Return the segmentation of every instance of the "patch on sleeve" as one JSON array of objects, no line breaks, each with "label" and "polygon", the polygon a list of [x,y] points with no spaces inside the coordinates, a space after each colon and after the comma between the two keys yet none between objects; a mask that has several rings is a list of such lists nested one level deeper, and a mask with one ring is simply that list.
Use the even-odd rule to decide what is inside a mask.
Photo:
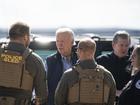
[{"label": "patch on sleeve", "polygon": [[140,80],[138,80],[135,85],[136,88],[139,89],[140,89]]}]

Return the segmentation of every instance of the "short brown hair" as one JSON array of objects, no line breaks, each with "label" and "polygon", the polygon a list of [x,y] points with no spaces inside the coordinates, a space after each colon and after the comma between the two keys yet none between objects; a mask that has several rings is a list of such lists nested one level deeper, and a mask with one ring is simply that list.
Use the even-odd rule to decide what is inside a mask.
[{"label": "short brown hair", "polygon": [[29,30],[30,30],[28,25],[25,24],[20,22],[16,22],[18,23],[13,24],[10,29],[9,32],[9,37],[13,39],[18,38],[16,37],[21,37],[27,34],[28,36],[30,34]]},{"label": "short brown hair", "polygon": [[94,40],[90,38],[85,38],[81,40],[80,41],[78,44],[78,48],[83,51],[87,51],[92,50],[94,53],[96,50],[96,44]]}]

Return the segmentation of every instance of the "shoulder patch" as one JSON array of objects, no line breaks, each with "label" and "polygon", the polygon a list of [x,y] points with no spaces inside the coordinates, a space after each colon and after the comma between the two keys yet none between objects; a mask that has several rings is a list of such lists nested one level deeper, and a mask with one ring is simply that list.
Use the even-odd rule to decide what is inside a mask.
[{"label": "shoulder patch", "polygon": [[139,89],[140,89],[140,80],[138,80],[135,85],[136,88]]}]

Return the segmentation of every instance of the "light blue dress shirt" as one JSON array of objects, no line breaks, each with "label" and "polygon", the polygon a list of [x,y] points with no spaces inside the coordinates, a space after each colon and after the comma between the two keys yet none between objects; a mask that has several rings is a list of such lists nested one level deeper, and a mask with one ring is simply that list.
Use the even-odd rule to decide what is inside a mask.
[{"label": "light blue dress shirt", "polygon": [[67,57],[62,56],[62,60],[64,69],[63,70],[65,71],[73,66],[72,65],[70,58],[65,58]]}]

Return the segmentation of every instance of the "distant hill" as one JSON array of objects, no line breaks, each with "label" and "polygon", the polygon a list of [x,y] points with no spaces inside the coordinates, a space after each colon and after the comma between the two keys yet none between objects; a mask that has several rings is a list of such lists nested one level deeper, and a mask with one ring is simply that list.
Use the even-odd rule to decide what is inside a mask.
[{"label": "distant hill", "polygon": [[78,34],[87,33],[93,33],[98,34],[102,36],[113,36],[116,31],[121,30],[125,30],[132,36],[140,36],[140,30],[134,29],[130,29],[116,28],[91,28],[87,29],[77,29],[74,31]]},{"label": "distant hill", "polygon": [[[73,29],[76,35],[80,35],[88,33],[100,34],[98,35],[103,36],[113,36],[114,33],[119,30],[125,30],[130,33],[131,37],[132,36],[140,37],[140,29],[138,30],[139,29],[134,29],[120,28],[75,28]],[[56,29],[54,28],[49,28],[47,29],[32,29],[31,32],[32,34],[36,34],[45,36],[50,35],[55,35],[55,34]],[[8,29],[0,29],[0,37],[7,37],[8,35]]]},{"label": "distant hill", "polygon": [[5,29],[0,28],[0,37],[7,37],[8,35],[8,31],[9,30]]}]

